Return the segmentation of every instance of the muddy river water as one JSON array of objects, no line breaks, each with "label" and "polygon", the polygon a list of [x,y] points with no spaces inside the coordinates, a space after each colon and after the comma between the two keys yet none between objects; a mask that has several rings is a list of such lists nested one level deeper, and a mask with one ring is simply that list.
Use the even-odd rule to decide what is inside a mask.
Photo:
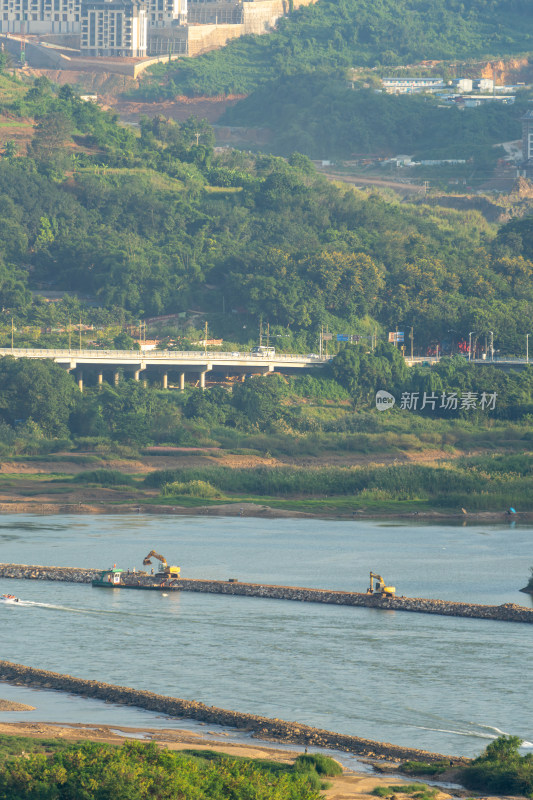
[{"label": "muddy river water", "polygon": [[[169,594],[96,589],[85,585],[0,579],[0,593],[13,592],[24,602],[0,608],[0,658],[31,666],[199,701],[212,705],[294,721],[358,736],[457,755],[477,755],[500,731],[523,737],[526,749],[533,748],[531,655],[533,631],[530,625],[221,595]],[[531,597],[518,591],[527,581],[533,561],[532,528],[526,525],[436,525],[381,522],[189,517],[4,515],[0,520],[0,561],[58,566],[142,568],[142,558],[153,548],[181,567],[183,576],[365,591],[370,569],[381,574],[400,594],[497,605],[508,602],[531,606]],[[91,701],[42,692],[38,711],[0,714],[2,720],[29,719],[125,724],[154,724],[147,714]],[[0,686],[0,696],[31,702],[31,691]]]}]

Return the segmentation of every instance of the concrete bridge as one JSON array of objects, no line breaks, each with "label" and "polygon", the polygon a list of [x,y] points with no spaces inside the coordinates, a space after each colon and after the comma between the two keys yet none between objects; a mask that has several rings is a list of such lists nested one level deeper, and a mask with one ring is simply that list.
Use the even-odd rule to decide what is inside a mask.
[{"label": "concrete bridge", "polygon": [[[103,383],[104,374],[108,374],[115,385],[120,381],[120,373],[128,373],[137,381],[151,378],[161,382],[163,388],[169,388],[169,377],[179,385],[179,390],[184,391],[186,377],[205,389],[207,373],[211,373],[228,378],[239,376],[243,381],[246,375],[268,374],[277,371],[289,374],[305,370],[320,368],[332,360],[333,356],[321,356],[314,354],[277,354],[273,357],[244,352],[213,352],[157,350],[145,352],[137,351],[22,348],[0,348],[0,357],[11,356],[18,358],[51,359],[69,371],[75,373],[79,388],[83,392],[84,374],[99,385]],[[498,357],[492,360],[472,359],[469,363],[479,365],[497,367],[504,370],[525,368],[530,363],[528,359]],[[432,366],[438,363],[441,357],[429,356],[412,358],[405,356],[407,366],[421,364]]]},{"label": "concrete bridge", "polygon": [[287,373],[321,367],[331,359],[327,356],[292,354],[281,354],[270,357],[241,352],[155,351],[142,352],[138,351],[2,348],[0,356],[12,356],[16,358],[51,359],[76,375],[80,391],[83,391],[84,375],[90,374],[98,385],[102,384],[106,372],[115,385],[119,383],[121,371],[128,373],[137,381],[146,379],[149,374],[152,379],[160,380],[163,388],[169,388],[169,373],[178,383],[180,390],[184,391],[186,375],[201,387],[205,388],[206,374],[211,372],[228,377],[238,376],[244,379],[247,374],[266,374],[278,371]]}]

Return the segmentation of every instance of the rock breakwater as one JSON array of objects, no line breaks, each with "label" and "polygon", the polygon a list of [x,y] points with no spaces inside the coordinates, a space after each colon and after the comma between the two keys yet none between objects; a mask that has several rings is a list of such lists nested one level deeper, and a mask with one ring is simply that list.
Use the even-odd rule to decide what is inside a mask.
[{"label": "rock breakwater", "polygon": [[[123,572],[121,578],[123,587],[133,589],[200,592],[294,601],[356,606],[392,611],[399,611],[524,623],[533,623],[533,609],[510,603],[497,606],[463,603],[435,599],[399,597],[389,598],[374,594],[283,586],[242,583],[234,580],[222,581],[213,581],[193,579],[181,579],[168,585],[160,575],[148,575],[135,572]],[[55,567],[8,564],[0,564],[0,578],[9,578],[62,581],[80,583],[89,583],[100,575],[101,570],[66,567]]]},{"label": "rock breakwater", "polygon": [[0,660],[0,680],[17,685],[49,689],[102,700],[106,702],[134,706],[176,717],[245,730],[252,733],[259,738],[316,747],[336,749],[362,756],[382,759],[434,761],[448,758],[453,765],[467,763],[468,759],[458,758],[337,733],[302,724],[233,711],[182,699],[157,694],[150,692],[83,679]]}]

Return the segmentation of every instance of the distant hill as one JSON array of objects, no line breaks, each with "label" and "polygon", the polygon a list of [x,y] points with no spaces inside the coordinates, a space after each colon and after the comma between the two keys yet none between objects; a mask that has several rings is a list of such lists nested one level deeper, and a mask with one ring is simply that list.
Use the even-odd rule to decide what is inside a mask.
[{"label": "distant hill", "polygon": [[296,150],[313,158],[349,157],[356,153],[408,153],[418,158],[486,158],[491,156],[495,160],[498,155],[493,144],[520,138],[520,117],[527,105],[521,98],[513,105],[492,103],[462,111],[454,107],[442,107],[436,98],[424,96],[394,96],[376,92],[370,89],[352,90],[344,78],[314,72],[282,77],[258,88],[245,99],[226,111],[220,123],[229,125],[267,127],[273,132],[272,151],[285,156]]},{"label": "distant hill", "polygon": [[259,86],[281,75],[305,71],[335,70],[358,66],[374,67],[407,64],[424,59],[451,60],[497,57],[533,51],[533,4],[528,0],[396,0],[319,0],[316,4],[296,11],[279,22],[277,30],[270,35],[244,37],[231,43],[224,48],[193,59],[185,59],[156,67],[144,78],[136,95],[151,100],[173,97],[180,94],[192,96],[238,93],[249,93]]}]

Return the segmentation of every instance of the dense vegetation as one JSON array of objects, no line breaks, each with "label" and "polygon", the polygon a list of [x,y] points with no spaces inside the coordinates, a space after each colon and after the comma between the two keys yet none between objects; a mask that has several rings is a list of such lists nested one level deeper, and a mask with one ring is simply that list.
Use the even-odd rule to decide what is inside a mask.
[{"label": "dense vegetation", "polygon": [[272,132],[271,151],[284,155],[297,151],[314,158],[349,158],[355,154],[410,154],[416,159],[472,159],[469,170],[489,167],[501,153],[493,144],[518,139],[521,134],[520,118],[525,111],[525,102],[519,101],[512,106],[493,103],[463,110],[443,105],[434,95],[395,96],[377,92],[372,88],[351,87],[344,75],[326,74],[318,72],[285,75],[258,87],[246,98],[227,110],[220,122],[230,125],[268,127]]},{"label": "dense vegetation", "polygon": [[490,457],[485,460],[485,467],[482,471],[473,459],[465,458],[456,462],[434,466],[404,464],[406,465],[342,468],[260,467],[239,470],[221,467],[186,468],[156,471],[145,478],[144,487],[160,486],[163,502],[180,504],[185,496],[192,496],[203,500],[216,499],[236,500],[268,498],[270,503],[290,499],[300,501],[297,507],[320,510],[335,506],[354,512],[390,507],[414,512],[430,508],[457,511],[464,507],[470,512],[490,510],[505,512],[511,500],[521,511],[533,510],[532,491],[533,487],[532,458],[524,457],[529,474],[522,476],[513,473],[503,474],[494,468]]},{"label": "dense vegetation", "polygon": [[364,66],[408,64],[425,59],[463,59],[521,53],[532,50],[533,37],[530,31],[533,11],[528,0],[434,0],[429,4],[424,0],[339,0],[320,0],[314,5],[300,9],[278,23],[277,31],[268,36],[249,36],[230,43],[223,50],[212,52],[195,59],[182,59],[168,66],[153,68],[153,78],[143,81],[140,92],[145,99],[172,98],[178,94],[199,95],[214,95],[228,93],[247,93],[282,74],[291,75],[298,72]]},{"label": "dense vegetation", "polygon": [[[507,373],[494,368],[469,366],[462,358],[443,359],[437,368],[419,367],[408,369],[394,347],[382,344],[373,355],[360,345],[343,349],[330,365],[331,378],[284,379],[280,376],[254,377],[234,385],[232,391],[219,385],[206,392],[199,389],[188,390],[185,394],[165,392],[132,380],[123,380],[118,386],[88,387],[82,395],[69,375],[56,363],[8,357],[0,358],[0,425],[5,455],[26,443],[37,452],[46,451],[48,442],[58,442],[54,450],[68,445],[70,440],[108,440],[139,447],[152,443],[192,445],[221,444],[227,448],[244,447],[267,450],[297,447],[303,453],[318,448],[363,451],[401,447],[403,432],[425,430],[428,442],[443,442],[444,433],[429,435],[438,419],[451,424],[448,443],[472,440],[460,426],[479,425],[481,430],[496,419],[529,421],[533,412],[533,370]],[[385,387],[399,399],[395,408],[383,415],[375,410],[375,392]],[[302,403],[302,386],[311,387],[309,399],[322,395],[324,400]],[[384,440],[372,445],[381,430],[389,431],[388,446]],[[461,433],[451,437],[454,426]],[[397,436],[390,435],[397,424]],[[525,426],[522,436],[529,437]]]},{"label": "dense vegetation", "polygon": [[[296,154],[288,160],[233,152],[214,155],[212,129],[196,120],[178,125],[159,118],[142,122],[140,138],[91,104],[80,102],[68,86],[56,91],[43,79],[17,100],[5,104],[6,111],[39,120],[29,156],[4,156],[0,162],[0,297],[3,312],[5,345],[11,340],[10,324],[63,325],[80,309],[72,300],[59,306],[33,301],[28,290],[36,285],[88,294],[101,308],[83,311],[93,322],[185,310],[195,305],[213,316],[212,336],[221,333],[231,341],[249,341],[260,315],[269,320],[278,348],[316,351],[320,327],[363,334],[414,327],[416,345],[464,339],[470,330],[485,335],[491,329],[499,350],[523,353],[526,332],[533,328],[533,264],[527,236],[519,234],[532,224],[529,217],[496,233],[479,214],[389,202],[378,196],[334,187],[316,174],[308,159]],[[39,340],[39,329],[25,341]],[[73,154],[68,141],[79,144]]]},{"label": "dense vegetation", "polygon": [[60,749],[50,757],[39,753],[6,759],[0,768],[0,800],[71,800],[109,798],[129,800],[192,798],[196,800],[218,800],[256,798],[263,800],[318,800],[322,781],[319,775],[337,774],[335,761],[325,758],[319,763],[298,761],[292,766],[273,762],[234,758],[210,752],[178,753],[160,749],[155,744],[127,743],[120,748],[94,743],[87,742]]},{"label": "dense vegetation", "polygon": [[522,740],[515,736],[501,736],[488,745],[483,754],[462,770],[461,780],[468,789],[491,794],[520,795],[531,797],[533,793],[533,754],[520,755],[519,749],[522,744]]}]

